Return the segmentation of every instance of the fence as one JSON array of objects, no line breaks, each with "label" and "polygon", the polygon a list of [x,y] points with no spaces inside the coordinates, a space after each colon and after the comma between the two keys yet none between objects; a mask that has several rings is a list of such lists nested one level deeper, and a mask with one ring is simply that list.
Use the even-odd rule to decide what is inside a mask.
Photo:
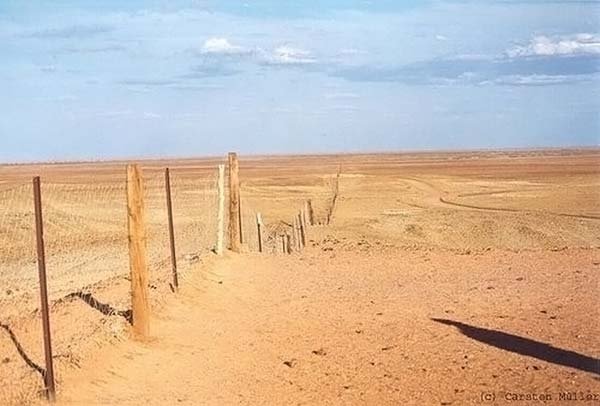
[{"label": "fence", "polygon": [[[176,291],[178,284],[183,283],[203,256],[211,252],[221,253],[224,247],[237,251],[250,251],[276,254],[300,251],[307,244],[310,225],[317,223],[311,201],[305,200],[294,217],[286,221],[264,216],[265,207],[260,197],[252,197],[244,183],[236,182],[237,155],[230,154],[228,175],[222,166],[186,166],[172,171],[145,167],[137,197],[133,185],[136,176],[129,167],[128,176],[105,176],[93,180],[69,179],[56,182],[37,181],[0,186],[0,350],[0,363],[9,364],[16,360],[2,354],[16,354],[29,368],[29,373],[16,374],[11,378],[21,383],[27,381],[22,387],[34,387],[40,376],[44,379],[44,391],[51,400],[54,396],[53,359],[64,358],[76,364],[76,353],[89,344],[80,331],[95,328],[88,313],[69,312],[70,329],[47,329],[43,347],[40,325],[25,322],[38,314],[40,306],[40,289],[47,289],[47,299],[42,296],[42,319],[48,320],[44,304],[49,303],[50,322],[61,315],[57,303],[82,300],[94,311],[120,319],[110,328],[128,330],[127,324],[132,323],[135,331],[143,336],[148,330],[135,322],[144,323],[144,303],[136,305],[136,299],[150,300],[149,308],[159,307],[170,292]],[[44,242],[45,258],[37,251],[35,214],[33,196],[39,184],[40,197]],[[137,204],[143,204],[139,226],[131,219]],[[43,258],[47,269],[47,285],[40,282]],[[44,367],[34,360],[46,359]],[[142,256],[142,262],[134,262],[137,256]],[[138,271],[145,275],[136,281]]]}]

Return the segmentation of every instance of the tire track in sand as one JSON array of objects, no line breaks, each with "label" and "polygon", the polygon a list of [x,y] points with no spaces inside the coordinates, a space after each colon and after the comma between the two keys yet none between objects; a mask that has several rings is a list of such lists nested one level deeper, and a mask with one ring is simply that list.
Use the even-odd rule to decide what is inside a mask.
[{"label": "tire track in sand", "polygon": [[[422,202],[427,204],[431,207],[439,208],[441,207],[446,208],[450,207],[456,209],[495,212],[524,213],[522,214],[530,213],[551,215],[589,220],[600,220],[600,216],[596,216],[583,214],[575,214],[536,210],[528,210],[499,207],[494,207],[475,205],[457,202],[449,199],[446,192],[439,190],[436,186],[431,183],[418,178],[406,177],[402,177],[397,178],[409,184],[423,194]],[[502,192],[507,193],[510,191],[503,191]]]}]

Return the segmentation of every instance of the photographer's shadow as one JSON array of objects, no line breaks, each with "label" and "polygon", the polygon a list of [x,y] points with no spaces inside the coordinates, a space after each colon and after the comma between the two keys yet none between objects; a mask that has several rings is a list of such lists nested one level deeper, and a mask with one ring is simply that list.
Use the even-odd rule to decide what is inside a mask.
[{"label": "photographer's shadow", "polygon": [[461,333],[470,338],[494,347],[515,353],[535,358],[558,365],[565,366],[598,375],[600,375],[600,359],[593,358],[576,352],[555,347],[549,344],[495,330],[487,329],[473,326],[456,321],[444,319],[432,318],[435,322],[455,327],[459,329]]}]

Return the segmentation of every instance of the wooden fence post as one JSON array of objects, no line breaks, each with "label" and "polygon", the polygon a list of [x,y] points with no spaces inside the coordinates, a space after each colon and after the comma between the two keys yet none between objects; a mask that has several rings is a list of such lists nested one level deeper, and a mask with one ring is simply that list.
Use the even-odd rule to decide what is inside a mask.
[{"label": "wooden fence post", "polygon": [[34,203],[36,231],[37,249],[37,256],[39,279],[40,288],[41,310],[43,334],[44,338],[45,368],[43,375],[47,399],[51,402],[55,402],[55,384],[53,366],[53,361],[49,315],[45,254],[45,249],[43,227],[43,220],[40,177],[33,178]]},{"label": "wooden fence post", "polygon": [[177,266],[176,251],[174,230],[172,201],[171,190],[170,172],[169,168],[165,168],[165,183],[166,199],[167,207],[168,225],[170,245],[170,249],[172,269],[172,278],[173,290],[177,291],[179,286],[178,277]]},{"label": "wooden fence post", "polygon": [[293,234],[294,240],[294,246],[295,250],[299,252],[302,249],[301,244],[300,227],[298,221],[298,217],[294,215],[293,224],[293,230],[294,236]]},{"label": "wooden fence post", "polygon": [[285,240],[286,252],[287,254],[291,254],[292,253],[291,242],[291,237],[289,233],[286,233],[285,236]]},{"label": "wooden fence post", "polygon": [[297,226],[296,222],[297,222],[296,218],[294,216],[292,223],[291,238],[290,238],[292,245],[293,248],[292,251],[296,251],[297,249]]},{"label": "wooden fence post", "polygon": [[146,338],[149,334],[149,316],[150,310],[148,292],[148,274],[146,252],[146,246],[147,240],[144,215],[144,192],[142,175],[138,165],[127,165],[127,203],[128,225],[129,254],[130,262],[131,289],[132,309],[132,322],[134,335],[139,338]]},{"label": "wooden fence post", "polygon": [[313,226],[314,224],[314,211],[312,205],[312,201],[313,200],[309,199],[305,202],[305,210],[306,218],[308,225]]},{"label": "wooden fence post", "polygon": [[303,249],[306,245],[306,238],[304,225],[302,212],[299,212],[297,216],[299,227],[299,232],[301,248]]},{"label": "wooden fence post", "polygon": [[228,157],[229,163],[229,241],[230,249],[234,252],[241,252],[241,221],[240,198],[239,171],[239,163],[236,153],[229,153]]},{"label": "wooden fence post", "polygon": [[224,221],[225,199],[225,165],[218,165],[218,202],[217,225],[217,237],[216,248],[215,250],[217,255],[223,255],[224,237]]},{"label": "wooden fence post", "polygon": [[306,246],[308,239],[308,228],[306,214],[306,210],[303,208],[300,213],[303,232],[303,237],[304,245]]},{"label": "wooden fence post", "polygon": [[258,247],[259,253],[263,253],[263,249],[262,228],[263,224],[262,219],[262,217],[260,213],[256,214],[257,233],[258,243]]}]

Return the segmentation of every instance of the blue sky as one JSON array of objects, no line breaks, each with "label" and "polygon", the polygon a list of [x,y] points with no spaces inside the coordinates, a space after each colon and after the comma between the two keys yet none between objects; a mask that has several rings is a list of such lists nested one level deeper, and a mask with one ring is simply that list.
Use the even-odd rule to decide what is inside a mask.
[{"label": "blue sky", "polygon": [[94,1],[56,0],[52,2],[4,0],[0,3],[0,162],[131,157],[217,155],[234,149],[242,153],[288,153],[600,145],[600,1],[529,1],[507,0],[469,1],[364,0],[286,1],[266,0]]}]

